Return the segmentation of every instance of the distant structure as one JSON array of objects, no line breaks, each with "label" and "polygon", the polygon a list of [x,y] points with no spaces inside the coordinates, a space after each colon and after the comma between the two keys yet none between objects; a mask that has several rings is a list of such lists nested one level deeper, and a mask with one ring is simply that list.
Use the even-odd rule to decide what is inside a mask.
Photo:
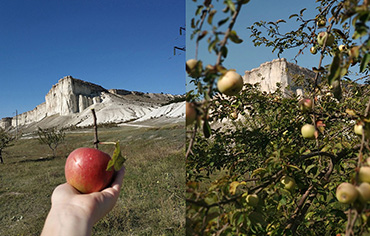
[{"label": "distant structure", "polygon": [[67,116],[80,113],[93,104],[98,104],[102,103],[104,99],[111,99],[116,96],[123,103],[131,104],[131,108],[136,104],[145,104],[145,106],[149,108],[148,101],[158,104],[164,103],[174,98],[174,95],[149,93],[145,94],[143,92],[129,91],[121,89],[112,89],[108,90],[98,85],[68,76],[67,76],[59,80],[57,84],[53,85],[49,92],[46,94],[44,102],[37,106],[32,110],[18,115],[14,117],[8,117],[0,119],[0,127],[4,129],[11,127],[16,127],[18,121],[19,126],[27,125],[36,122],[40,121],[47,117],[58,116]]},{"label": "distant structure", "polygon": [[[244,83],[255,84],[260,83],[262,91],[270,92],[274,92],[277,88],[277,83],[279,83],[286,93],[292,92],[298,95],[303,95],[303,88],[295,85],[293,81],[293,76],[303,76],[312,79],[316,76],[314,72],[306,68],[301,67],[293,63],[289,63],[284,57],[280,59],[276,59],[272,61],[263,63],[257,68],[253,69],[250,71],[245,71],[243,78]],[[287,88],[289,85],[289,91]]]}]

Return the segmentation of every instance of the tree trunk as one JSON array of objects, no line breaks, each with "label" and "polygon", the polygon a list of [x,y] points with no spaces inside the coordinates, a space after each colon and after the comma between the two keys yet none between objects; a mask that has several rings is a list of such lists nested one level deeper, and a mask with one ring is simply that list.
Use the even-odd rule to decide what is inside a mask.
[{"label": "tree trunk", "polygon": [[0,163],[5,163],[3,162],[2,153],[2,149],[0,149]]}]

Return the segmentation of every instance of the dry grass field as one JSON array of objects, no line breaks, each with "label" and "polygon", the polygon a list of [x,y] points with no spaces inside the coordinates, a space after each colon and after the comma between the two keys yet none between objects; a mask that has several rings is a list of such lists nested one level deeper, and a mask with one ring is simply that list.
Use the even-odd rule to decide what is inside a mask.
[{"label": "dry grass field", "polygon": [[[99,141],[115,141],[120,140],[122,153],[127,157],[125,178],[120,197],[115,208],[105,217],[94,226],[92,235],[185,235],[185,202],[184,198],[185,184],[185,162],[184,157],[185,129],[183,125],[166,125],[166,126],[150,128],[146,127],[121,127],[99,128]],[[47,214],[50,208],[50,199],[53,189],[58,185],[65,182],[64,171],[64,166],[66,158],[71,151],[79,147],[93,147],[93,131],[89,129],[82,129],[67,133],[65,140],[58,148],[56,158],[52,158],[52,152],[46,145],[40,144],[36,138],[22,139],[15,141],[13,146],[4,150],[4,164],[0,164],[0,235],[20,235],[31,236],[40,234]],[[100,145],[100,149],[112,155],[114,147]]]}]

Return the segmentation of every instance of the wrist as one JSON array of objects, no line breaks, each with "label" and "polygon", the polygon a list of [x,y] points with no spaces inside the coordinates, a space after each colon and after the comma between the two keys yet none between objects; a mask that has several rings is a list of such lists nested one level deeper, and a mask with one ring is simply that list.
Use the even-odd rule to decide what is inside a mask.
[{"label": "wrist", "polygon": [[50,211],[45,222],[44,228],[41,235],[68,235],[72,236],[76,235],[91,235],[92,228],[92,224],[90,221],[90,217],[82,210],[75,206],[68,205],[66,206],[52,206]]}]

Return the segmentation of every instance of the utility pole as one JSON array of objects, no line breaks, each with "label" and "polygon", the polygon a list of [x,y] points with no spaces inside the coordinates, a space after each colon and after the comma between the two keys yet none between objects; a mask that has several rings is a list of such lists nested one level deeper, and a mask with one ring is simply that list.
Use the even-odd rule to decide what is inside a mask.
[{"label": "utility pole", "polygon": [[16,108],[16,139],[18,139],[18,112]]}]

